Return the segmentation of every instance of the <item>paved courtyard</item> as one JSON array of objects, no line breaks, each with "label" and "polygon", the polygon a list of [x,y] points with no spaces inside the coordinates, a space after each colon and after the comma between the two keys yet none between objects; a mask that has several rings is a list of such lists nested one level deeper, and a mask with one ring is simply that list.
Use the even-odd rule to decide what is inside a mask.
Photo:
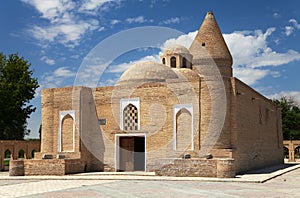
[{"label": "paved courtyard", "polygon": [[[55,179],[33,179],[29,178],[25,179],[2,179],[6,176],[1,176],[0,185],[0,198],[11,197],[56,198],[75,197],[165,197],[215,197],[300,197],[300,170],[299,168],[262,183],[256,183],[252,181],[247,182],[247,180],[241,181],[235,181],[227,180],[222,181],[196,180],[186,181],[188,180],[169,180],[137,179],[132,178],[132,176],[116,176],[115,179],[97,179],[97,176],[82,176],[77,179],[75,177]],[[260,176],[254,174],[252,177]],[[123,179],[117,180],[118,177]],[[152,177],[143,176],[147,178]]]}]

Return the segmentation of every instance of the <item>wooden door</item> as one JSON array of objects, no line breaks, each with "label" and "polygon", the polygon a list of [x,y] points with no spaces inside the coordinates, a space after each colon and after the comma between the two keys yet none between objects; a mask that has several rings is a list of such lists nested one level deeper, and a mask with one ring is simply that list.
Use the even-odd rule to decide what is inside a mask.
[{"label": "wooden door", "polygon": [[134,171],[134,137],[120,137],[119,146],[120,151],[119,152],[119,171]]}]

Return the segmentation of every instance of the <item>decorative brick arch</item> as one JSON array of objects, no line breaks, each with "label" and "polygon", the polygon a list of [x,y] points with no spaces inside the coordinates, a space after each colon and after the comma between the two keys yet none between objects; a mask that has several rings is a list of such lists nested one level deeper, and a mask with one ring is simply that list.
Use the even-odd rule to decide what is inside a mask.
[{"label": "decorative brick arch", "polygon": [[289,152],[289,160],[287,161],[291,162],[295,162],[296,161],[295,158],[295,150],[300,147],[300,140],[284,140],[283,143],[284,147],[288,148]]},{"label": "decorative brick arch", "polygon": [[[26,154],[26,158],[29,159],[33,158],[32,153],[33,149],[34,150],[38,152],[40,151],[40,146],[41,144],[39,140],[28,141],[18,140],[0,140],[0,170],[4,170],[5,166],[4,168],[5,151],[9,151],[13,159],[18,159],[19,157],[19,153],[20,151],[24,151],[24,159]],[[11,156],[7,157],[10,158],[10,157]]]},{"label": "decorative brick arch", "polygon": [[18,152],[18,158],[24,158],[25,157],[25,153],[24,149],[20,149]]}]

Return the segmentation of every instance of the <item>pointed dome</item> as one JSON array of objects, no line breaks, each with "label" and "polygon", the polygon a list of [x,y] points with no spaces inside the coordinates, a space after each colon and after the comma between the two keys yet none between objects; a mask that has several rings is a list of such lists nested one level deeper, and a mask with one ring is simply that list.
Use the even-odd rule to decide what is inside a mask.
[{"label": "pointed dome", "polygon": [[205,60],[210,57],[214,60],[217,65],[222,67],[223,66],[231,67],[232,65],[232,57],[223,37],[219,27],[217,23],[213,13],[212,12],[208,12],[191,46],[189,50],[193,56],[196,64],[200,62],[202,61],[200,60]]}]

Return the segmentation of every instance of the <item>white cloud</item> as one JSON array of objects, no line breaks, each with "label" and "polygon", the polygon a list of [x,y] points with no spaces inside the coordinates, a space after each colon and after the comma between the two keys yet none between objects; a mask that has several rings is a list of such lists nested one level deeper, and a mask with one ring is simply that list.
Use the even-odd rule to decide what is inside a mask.
[{"label": "white cloud", "polygon": [[72,85],[73,79],[76,74],[76,72],[72,70],[67,67],[60,67],[53,71],[47,72],[40,77],[39,80],[40,86],[36,92],[36,97],[40,95],[40,91],[47,88],[55,88],[65,86]]},{"label": "white cloud", "polygon": [[162,50],[163,50],[169,47],[176,45],[182,45],[187,48],[189,48],[193,41],[198,31],[193,31],[195,32],[191,32],[187,34],[182,35],[176,38],[168,39],[167,42],[166,40],[162,46]]},{"label": "white cloud", "polygon": [[128,18],[127,17],[126,22],[130,24],[135,23],[140,23],[153,22],[153,20],[151,19],[149,20],[144,18],[144,16],[137,16],[139,17],[132,18]]},{"label": "white cloud", "polygon": [[239,78],[245,82],[251,85],[255,84],[259,80],[263,78],[268,75],[272,75],[273,77],[277,77],[281,74],[278,72],[275,73],[269,69],[262,69],[267,66],[272,67],[287,64],[293,61],[300,61],[300,53],[293,50],[289,50],[284,53],[279,53],[275,51],[269,46],[268,42],[268,38],[275,30],[275,28],[269,28],[265,33],[260,30],[250,31],[234,32],[230,34],[224,34],[224,37],[232,54],[234,62],[233,69],[235,76]]},{"label": "white cloud", "polygon": [[79,9],[81,11],[89,11],[96,10],[104,4],[108,2],[112,2],[114,0],[85,0],[84,2]]},{"label": "white cloud", "polygon": [[[78,2],[71,0],[22,0],[23,2],[32,6],[41,14],[41,18],[48,20],[49,24],[38,25],[34,25],[27,30],[31,36],[40,41],[42,46],[48,46],[49,43],[53,43],[57,42],[71,48],[78,45],[84,37],[86,33],[96,30],[102,31],[104,27],[99,27],[99,21],[94,18],[89,17],[90,14],[97,14],[97,10],[108,4],[119,3],[121,0],[86,0]],[[85,17],[81,16],[85,15]]]},{"label": "white cloud", "polygon": [[272,71],[271,74],[274,78],[277,78],[281,76],[281,73],[278,71]]},{"label": "white cloud", "polygon": [[290,36],[293,32],[294,31],[294,27],[290,26],[286,26],[285,29],[285,34],[286,36]]},{"label": "white cloud", "polygon": [[251,68],[234,68],[233,71],[233,75],[237,77],[247,84],[249,85],[253,85],[254,84],[259,80],[265,77],[270,74],[270,70],[257,69]]},{"label": "white cloud", "polygon": [[290,19],[289,22],[293,24],[295,28],[300,29],[300,25],[297,21],[296,19]]},{"label": "white cloud", "polygon": [[274,12],[273,15],[274,18],[280,18],[281,16],[278,12]]},{"label": "white cloud", "polygon": [[159,23],[161,24],[165,24],[165,25],[177,23],[181,23],[179,22],[181,21],[179,17],[172,17],[172,18],[165,20]]},{"label": "white cloud", "polygon": [[56,77],[71,77],[76,75],[76,73],[66,67],[61,67],[57,69],[53,72],[53,75]]},{"label": "white cloud", "polygon": [[98,27],[98,32],[104,31],[105,29],[105,27],[100,27],[99,29]]},{"label": "white cloud", "polygon": [[115,20],[111,20],[110,24],[113,25],[120,23],[122,21],[118,20],[114,19]]},{"label": "white cloud", "polygon": [[283,97],[289,97],[293,98],[298,105],[299,107],[300,105],[300,91],[281,91],[281,92],[269,95],[267,97],[271,99],[279,99]]},{"label": "white cloud", "polygon": [[36,0],[21,0],[25,3],[29,4],[34,7],[35,7],[37,11],[41,13],[43,18],[50,20],[51,23],[57,22],[60,18],[63,18],[64,14],[74,8],[76,4],[71,0],[42,0],[44,1]]},{"label": "white cloud", "polygon": [[73,47],[79,44],[80,41],[86,32],[94,30],[98,28],[98,21],[96,20],[91,20],[87,21],[79,21],[75,23],[64,23],[54,24],[46,27],[34,26],[33,27],[29,32],[31,32],[34,37],[44,43],[45,42],[52,42],[56,41],[68,47]]},{"label": "white cloud", "polygon": [[54,65],[55,64],[55,60],[53,59],[51,59],[46,56],[42,56],[41,59],[43,61],[49,65]]}]

